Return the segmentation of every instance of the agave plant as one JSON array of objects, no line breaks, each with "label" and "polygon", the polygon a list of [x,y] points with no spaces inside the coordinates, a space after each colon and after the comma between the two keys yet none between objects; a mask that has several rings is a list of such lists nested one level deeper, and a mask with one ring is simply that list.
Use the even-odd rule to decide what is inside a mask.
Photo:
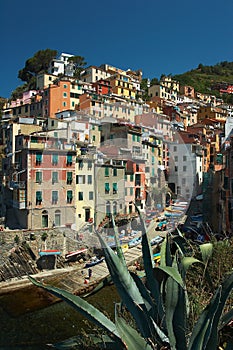
[{"label": "agave plant", "polygon": [[[87,318],[103,329],[106,334],[104,342],[98,341],[98,348],[103,347],[112,349],[147,350],[161,349],[182,350],[210,350],[217,349],[218,343],[218,331],[232,319],[232,311],[223,315],[224,306],[233,286],[233,273],[228,277],[218,288],[207,306],[203,311],[192,330],[189,329],[188,319],[189,315],[189,302],[186,287],[186,275],[188,268],[194,264],[200,264],[208,278],[207,264],[211,256],[212,248],[211,243],[200,246],[202,260],[197,259],[190,255],[187,242],[181,235],[173,238],[172,245],[168,236],[161,245],[161,259],[160,266],[154,267],[152,249],[147,237],[145,226],[137,206],[142,232],[142,252],[145,275],[145,283],[135,274],[128,270],[119,241],[117,229],[115,229],[117,248],[117,254],[112,250],[101,236],[100,232],[96,232],[103,249],[107,266],[112,280],[121,298],[121,305],[116,307],[115,318],[115,323],[81,297],[72,294],[58,288],[40,283],[33,278],[29,276],[31,282],[67,302],[80,312]],[[124,306],[133,318],[135,327],[129,324],[119,311]],[[65,349],[75,348],[76,340],[71,340],[55,345],[55,347]],[[114,219],[112,216],[113,226],[115,227]]]}]

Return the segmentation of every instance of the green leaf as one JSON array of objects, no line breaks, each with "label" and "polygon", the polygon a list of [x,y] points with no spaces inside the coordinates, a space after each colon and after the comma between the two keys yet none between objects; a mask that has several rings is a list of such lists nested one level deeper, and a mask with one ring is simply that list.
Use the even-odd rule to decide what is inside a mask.
[{"label": "green leaf", "polygon": [[123,265],[127,266],[123,252],[120,242],[119,235],[118,231],[116,227],[114,218],[112,214],[111,215],[111,219],[113,224],[114,232],[114,237],[116,245],[116,249],[117,255],[121,261]]},{"label": "green leaf", "polygon": [[172,262],[173,260],[171,254],[170,247],[170,243],[167,235],[162,243],[161,248],[161,253],[160,266],[172,266]]},{"label": "green leaf", "polygon": [[208,260],[212,257],[213,251],[213,244],[211,243],[204,243],[206,244],[201,244],[200,246],[200,250],[202,255],[202,259],[205,264],[207,264]]},{"label": "green leaf", "polygon": [[221,317],[218,329],[220,330],[221,329],[229,323],[233,318],[233,307],[231,310],[226,313]]},{"label": "green leaf", "polygon": [[218,341],[218,327],[220,320],[221,315],[227,299],[229,296],[233,287],[233,274],[231,274],[223,283],[218,289],[208,305],[202,313],[197,322],[195,326],[191,337],[189,346],[188,350],[195,350],[199,349],[208,350],[216,349]]},{"label": "green leaf", "polygon": [[[103,349],[116,350],[125,349],[125,347],[123,343],[119,344],[120,343],[116,342],[108,336],[106,335],[97,336],[93,334],[88,334],[88,338],[90,338],[94,345],[98,347],[98,349]],[[80,349],[82,348],[84,344],[84,340],[82,336],[76,336],[52,345],[54,346],[51,347],[61,350],[69,350],[73,349],[75,350]]]},{"label": "green leaf", "polygon": [[185,276],[187,271],[192,264],[197,263],[204,265],[203,264],[200,260],[199,260],[195,258],[191,257],[183,257],[182,261],[181,259],[181,264],[184,271],[184,278]]},{"label": "green leaf", "polygon": [[[185,291],[175,279],[169,276],[166,282],[165,287],[166,292],[165,297],[165,308],[167,329],[170,342],[171,349],[175,350],[177,349],[182,350],[186,350],[186,333],[185,335],[186,327],[186,308]],[[178,271],[177,261],[174,258],[173,264],[173,268]]]},{"label": "green leaf", "polygon": [[160,288],[160,284],[154,275],[153,266],[154,265],[153,256],[151,250],[151,246],[149,242],[148,243],[148,238],[146,233],[146,229],[140,212],[137,206],[135,204],[135,210],[137,211],[140,221],[141,228],[142,232],[142,252],[143,256],[144,268],[146,276],[146,283],[151,294],[155,301],[155,306],[154,304],[155,309],[156,319],[153,319],[157,322],[160,318],[160,321],[164,319],[164,312],[161,297]]},{"label": "green leaf", "polygon": [[84,298],[88,297],[95,294],[106,286],[110,284],[112,280],[111,277],[112,276],[108,276],[103,280],[90,292],[82,296]]},{"label": "green leaf", "polygon": [[102,237],[101,237],[97,231],[97,234],[104,250],[105,259],[110,273],[113,281],[118,292],[123,302],[127,307],[130,312],[134,318],[141,333],[145,338],[149,338],[151,335],[151,328],[149,324],[150,321],[149,316],[146,311],[146,306],[138,288],[136,284],[130,274],[126,266],[122,263],[120,259],[106,243]]},{"label": "green leaf", "polygon": [[126,322],[122,317],[118,316],[118,314],[116,311],[116,326],[118,331],[121,336],[122,340],[126,343],[127,347],[128,350],[153,350],[152,348],[138,332],[128,324]]},{"label": "green leaf", "polygon": [[169,266],[161,266],[157,267],[158,269],[163,271],[164,272],[169,276],[175,280],[183,289],[184,287],[184,283],[181,276],[179,272],[176,268]]},{"label": "green leaf", "polygon": [[117,338],[120,339],[114,323],[109,319],[101,312],[89,303],[78,296],[72,294],[68,292],[52,286],[46,285],[37,281],[30,276],[28,276],[29,280],[35,285],[42,288],[52,294],[61,299],[65,301],[80,312],[84,316],[91,321],[108,332],[109,332]]}]

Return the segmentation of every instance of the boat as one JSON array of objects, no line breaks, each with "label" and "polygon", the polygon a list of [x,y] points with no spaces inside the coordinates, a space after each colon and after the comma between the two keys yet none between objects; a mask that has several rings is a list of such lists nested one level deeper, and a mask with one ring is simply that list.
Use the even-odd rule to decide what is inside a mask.
[{"label": "boat", "polygon": [[85,264],[84,268],[89,268],[98,264],[104,261],[105,258],[103,257],[100,258],[94,257],[92,259]]},{"label": "boat", "polygon": [[74,257],[83,253],[87,252],[88,249],[87,248],[83,248],[81,249],[76,251],[70,252],[65,255],[65,258],[68,259]]},{"label": "boat", "polygon": [[156,262],[160,262],[161,256],[160,251],[159,253],[153,254],[153,260]]},{"label": "boat", "polygon": [[55,255],[59,255],[61,254],[60,250],[40,250],[39,253],[40,256],[44,256]]}]

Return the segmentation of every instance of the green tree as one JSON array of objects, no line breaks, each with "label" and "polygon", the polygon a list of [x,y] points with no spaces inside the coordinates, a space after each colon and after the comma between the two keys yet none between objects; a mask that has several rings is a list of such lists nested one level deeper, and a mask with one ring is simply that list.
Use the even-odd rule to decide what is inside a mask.
[{"label": "green tree", "polygon": [[40,50],[34,54],[34,56],[28,59],[25,64],[25,67],[18,72],[18,78],[27,83],[30,83],[31,79],[39,73],[42,72],[47,72],[51,60],[57,56],[57,50],[46,49],[44,50]]},{"label": "green tree", "polygon": [[74,77],[78,79],[80,79],[81,72],[83,71],[87,63],[85,62],[85,58],[81,56],[73,56],[69,58],[68,61],[73,63],[74,65],[74,69],[75,69],[74,73]]}]

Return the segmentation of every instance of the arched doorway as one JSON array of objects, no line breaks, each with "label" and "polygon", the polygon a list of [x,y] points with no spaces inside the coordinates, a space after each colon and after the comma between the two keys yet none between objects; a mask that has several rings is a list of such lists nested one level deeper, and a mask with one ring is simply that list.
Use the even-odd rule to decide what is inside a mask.
[{"label": "arched doorway", "polygon": [[60,210],[56,210],[55,212],[55,216],[54,220],[55,226],[61,226],[61,211]]},{"label": "arched doorway", "polygon": [[47,210],[43,210],[42,213],[42,228],[44,228],[48,227],[48,212]]},{"label": "arched doorway", "polygon": [[106,204],[106,216],[110,216],[111,212],[111,205],[109,201],[107,201]]},{"label": "arched doorway", "polygon": [[115,200],[113,203],[113,215],[117,215],[117,203]]}]

